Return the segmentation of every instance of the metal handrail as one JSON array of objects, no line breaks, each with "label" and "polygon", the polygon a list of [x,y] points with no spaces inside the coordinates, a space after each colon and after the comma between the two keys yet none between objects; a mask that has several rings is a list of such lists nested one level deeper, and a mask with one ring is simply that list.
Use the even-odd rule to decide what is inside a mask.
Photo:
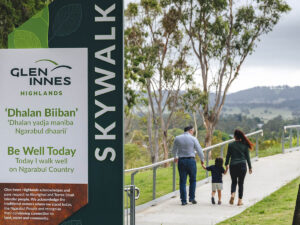
[{"label": "metal handrail", "polygon": [[299,135],[300,125],[287,125],[289,126],[284,126],[284,129],[282,133],[282,152],[284,155],[285,151],[285,132],[286,132],[288,128],[289,130],[289,137],[286,138],[289,139],[289,147],[292,148],[293,131],[293,129],[296,129],[297,133],[297,148],[299,145]]},{"label": "metal handrail", "polygon": [[[140,192],[139,188],[134,186],[134,187],[136,194],[134,198],[136,199],[134,200],[138,200],[140,196]],[[130,193],[131,187],[133,185],[127,185],[124,187],[124,191],[128,193],[129,191]]]},{"label": "metal handrail", "polygon": [[136,168],[128,169],[123,172],[127,173],[130,172],[134,172],[147,169],[157,167],[161,165],[166,164],[166,163],[174,161],[174,157],[166,160],[165,160],[152,164],[145,166]]},{"label": "metal handrail", "polygon": [[286,129],[300,128],[300,125],[287,125],[289,126],[284,126],[284,131],[288,130]]},{"label": "metal handrail", "polygon": [[[154,168],[165,164],[170,162],[174,161],[174,157],[166,160],[161,161],[156,163],[141,167],[136,168],[128,169],[124,171],[125,173],[134,172],[151,168]],[[220,147],[227,144],[234,142],[235,139],[231,139],[226,141],[207,147],[203,149],[203,152],[208,151],[215,148]],[[245,135],[248,137],[259,134],[263,135],[263,130],[259,130],[248,134]]]},{"label": "metal handrail", "polygon": [[[125,212],[126,224],[129,225],[135,225],[135,202],[138,198],[139,199],[140,194],[140,190],[134,185],[128,185],[124,187],[124,191],[127,193],[126,209],[127,208]],[[129,204],[128,199],[129,201],[130,199],[130,207]]]}]

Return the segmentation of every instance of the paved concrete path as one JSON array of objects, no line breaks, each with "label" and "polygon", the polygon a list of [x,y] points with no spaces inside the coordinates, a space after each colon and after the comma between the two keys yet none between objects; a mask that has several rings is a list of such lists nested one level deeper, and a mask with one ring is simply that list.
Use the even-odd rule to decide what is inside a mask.
[{"label": "paved concrete path", "polygon": [[258,159],[259,160],[253,163],[253,172],[250,176],[248,172],[245,179],[245,182],[243,206],[236,206],[237,198],[234,205],[229,205],[230,189],[231,182],[229,173],[224,176],[224,185],[222,205],[212,205],[210,202],[211,184],[209,183],[198,187],[196,191],[196,199],[199,203],[195,205],[189,204],[185,206],[181,206],[179,196],[165,201],[136,214],[136,225],[212,225],[231,217],[240,213],[250,206],[261,200],[292,180],[300,176],[300,151],[295,151],[289,153],[276,155]]}]

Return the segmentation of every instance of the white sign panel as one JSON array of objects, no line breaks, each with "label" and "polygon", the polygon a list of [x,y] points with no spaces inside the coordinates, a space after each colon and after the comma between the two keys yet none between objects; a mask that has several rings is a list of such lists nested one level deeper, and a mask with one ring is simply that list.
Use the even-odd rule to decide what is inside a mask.
[{"label": "white sign panel", "polygon": [[32,49],[0,50],[0,172],[0,183],[33,183],[88,184],[88,114],[87,49],[76,48],[78,49]]}]

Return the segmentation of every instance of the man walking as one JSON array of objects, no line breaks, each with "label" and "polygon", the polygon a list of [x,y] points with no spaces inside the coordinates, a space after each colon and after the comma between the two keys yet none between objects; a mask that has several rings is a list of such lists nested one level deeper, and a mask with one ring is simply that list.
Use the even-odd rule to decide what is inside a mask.
[{"label": "man walking", "polygon": [[201,164],[204,165],[204,156],[203,151],[197,139],[193,136],[194,132],[193,126],[189,126],[184,129],[184,133],[176,137],[174,142],[173,149],[174,161],[178,163],[178,168],[180,179],[180,196],[182,205],[187,205],[186,186],[187,175],[189,175],[189,184],[190,182],[189,191],[189,201],[193,204],[197,203],[195,199],[196,179],[197,169],[195,157],[195,149],[201,160]]}]

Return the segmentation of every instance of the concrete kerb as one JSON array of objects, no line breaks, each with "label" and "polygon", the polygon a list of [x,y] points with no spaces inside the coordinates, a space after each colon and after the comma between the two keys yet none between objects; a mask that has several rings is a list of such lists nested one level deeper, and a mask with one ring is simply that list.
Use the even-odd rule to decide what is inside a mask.
[{"label": "concrete kerb", "polygon": [[285,148],[285,153],[290,153],[296,151],[300,151],[300,146],[297,146],[297,147],[286,149]]}]

